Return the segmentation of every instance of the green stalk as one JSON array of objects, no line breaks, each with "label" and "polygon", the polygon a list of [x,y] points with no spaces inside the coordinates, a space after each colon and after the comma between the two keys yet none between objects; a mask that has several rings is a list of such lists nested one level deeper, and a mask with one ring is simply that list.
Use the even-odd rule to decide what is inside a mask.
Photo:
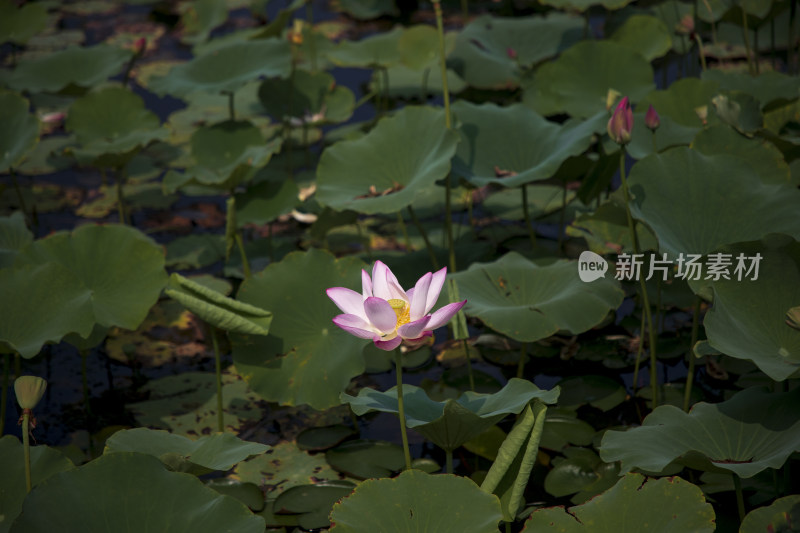
[{"label": "green stalk", "polygon": [[644,340],[645,324],[645,316],[643,312],[642,316],[640,328],[640,339],[638,345],[637,352],[634,369],[633,386],[633,394],[635,397],[638,387],[638,379],[640,366],[640,362],[643,351]]},{"label": "green stalk", "polygon": [[446,473],[451,474],[453,474],[453,451],[451,450],[445,450],[446,458]]},{"label": "green stalk", "polygon": [[431,259],[432,265],[435,270],[439,269],[438,261],[434,252],[433,248],[425,230],[421,223],[417,217],[411,205],[409,203],[408,210],[410,215],[413,223],[416,227],[422,237]]},{"label": "green stalk", "polygon": [[697,341],[699,326],[699,318],[702,298],[696,296],[693,312],[691,335],[691,343],[689,351],[689,364],[686,381],[683,408],[688,413],[690,405],[690,398],[695,370],[696,358],[694,354],[694,347]]},{"label": "green stalk", "polygon": [[517,375],[516,377],[520,378],[524,378],[524,370],[527,360],[527,343],[523,342],[520,349],[520,355],[518,363]]},{"label": "green stalk", "polygon": [[237,231],[235,235],[235,241],[241,257],[243,272],[245,280],[250,279],[251,277],[251,271],[248,259],[244,248],[243,241],[241,234]]},{"label": "green stalk", "polygon": [[0,398],[0,436],[2,436],[5,425],[9,383],[10,365],[10,354],[3,354],[3,371],[2,394],[2,398]]},{"label": "green stalk", "polygon": [[475,384],[473,372],[467,339],[462,339],[464,352],[465,352],[469,383],[471,391],[475,392]]},{"label": "green stalk", "polygon": [[31,492],[32,487],[30,457],[30,447],[29,438],[31,409],[23,409],[22,428],[23,444],[26,487],[27,494]]},{"label": "green stalk", "polygon": [[463,21],[464,25],[466,25],[468,21],[469,17],[468,0],[461,0],[461,5]]},{"label": "green stalk", "polygon": [[742,14],[743,30],[742,28],[744,43],[746,48],[748,69],[751,76],[755,76],[756,72],[755,70],[754,63],[753,51],[750,44],[748,24],[747,18],[747,14],[744,9],[740,7]]},{"label": "green stalk", "polygon": [[307,0],[306,5],[306,16],[308,24],[308,41],[309,55],[311,66],[311,73],[316,72],[317,66],[316,44],[314,38],[314,30],[313,9],[312,0]]},{"label": "green stalk", "polygon": [[536,237],[535,232],[532,225],[530,216],[528,203],[527,184],[521,186],[522,192],[522,202],[524,218],[524,221],[529,234],[529,238],[531,243],[531,250],[536,250]]},{"label": "green stalk", "polygon": [[12,178],[12,180],[18,199],[21,209],[26,221],[29,221],[29,216],[25,201],[20,187],[17,178],[16,174],[13,168],[9,168],[9,172]]},{"label": "green stalk", "polygon": [[91,418],[92,414],[90,402],[90,393],[88,385],[87,366],[88,350],[80,350],[81,360],[82,385],[83,393],[84,405],[87,418]]},{"label": "green stalk", "polygon": [[208,328],[212,341],[215,358],[216,387],[217,389],[217,412],[218,432],[223,433],[225,429],[224,424],[223,399],[222,389],[221,360],[219,350],[216,330],[215,326],[208,324]]},{"label": "green stalk", "polygon": [[[445,125],[448,130],[452,129],[450,109],[450,99],[447,78],[446,56],[444,36],[442,10],[441,5],[439,0],[434,0],[434,9],[436,18],[439,47],[443,97],[445,112]],[[451,178],[448,174],[446,178],[445,205],[445,225],[449,251],[449,266],[451,273],[456,271],[456,264],[452,223],[452,207],[451,203],[452,187]]]},{"label": "green stalk", "polygon": [[565,180],[563,184],[562,199],[562,203],[559,220],[558,248],[559,252],[563,252],[564,241],[565,235],[565,227],[564,229],[566,212],[567,200],[567,184]]},{"label": "green stalk", "polygon": [[732,473],[736,495],[738,513],[740,522],[744,519],[746,513],[742,490],[741,479],[737,473]]},{"label": "green stalk", "polygon": [[412,251],[409,234],[408,233],[401,211],[398,211],[397,214],[398,224],[400,228],[402,235],[403,233],[405,247],[407,251]]},{"label": "green stalk", "polygon": [[394,356],[396,368],[397,384],[398,414],[400,422],[401,436],[405,461],[405,470],[411,470],[411,457],[407,434],[403,398],[402,368],[401,359],[401,352],[399,346],[394,352]]},{"label": "green stalk", "polygon": [[652,139],[653,149],[653,153],[656,154],[658,153],[658,148],[657,144],[655,131],[652,131]]},{"label": "green stalk", "polygon": [[126,177],[124,167],[119,167],[117,172],[116,189],[118,212],[119,220],[120,224],[130,225],[129,221],[126,215],[126,208],[124,199],[123,186],[126,180]]},{"label": "green stalk", "polygon": [[[652,399],[652,403],[654,410],[658,405],[657,363],[656,350],[655,331],[644,277],[640,276],[639,278],[643,309],[645,315],[649,337],[650,359],[650,375]],[[634,248],[634,254],[640,254],[640,247],[634,224],[633,218],[630,209],[630,196],[626,178],[625,163],[625,147],[622,146],[620,152],[620,171],[621,183],[623,190],[628,228],[631,234]]]},{"label": "green stalk", "polygon": [[235,119],[234,91],[224,91],[223,94],[227,94],[228,98],[228,102],[229,120],[234,121]]}]

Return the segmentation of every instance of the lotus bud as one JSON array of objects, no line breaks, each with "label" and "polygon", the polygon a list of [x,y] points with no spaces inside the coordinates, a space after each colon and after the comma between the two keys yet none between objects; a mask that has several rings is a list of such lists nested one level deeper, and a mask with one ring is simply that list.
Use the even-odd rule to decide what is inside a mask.
[{"label": "lotus bud", "polygon": [[295,45],[301,45],[303,42],[304,20],[300,19],[294,19],[293,23],[293,27],[288,33],[288,38],[291,43]]},{"label": "lotus bud", "polygon": [[679,34],[683,34],[690,35],[694,33],[694,20],[691,14],[685,14],[678,23],[675,28],[675,32]]},{"label": "lotus bud", "polygon": [[66,112],[51,112],[45,114],[41,116],[41,121],[48,124],[57,124],[63,122],[66,117]]},{"label": "lotus bud", "polygon": [[515,49],[511,47],[508,47],[506,51],[508,59],[517,60],[518,55]]},{"label": "lotus bud", "polygon": [[606,110],[611,110],[617,100],[622,94],[614,89],[609,89],[607,93],[606,100]]},{"label": "lotus bud", "polygon": [[621,145],[625,145],[630,141],[633,124],[633,114],[629,102],[628,97],[624,97],[617,105],[612,116],[609,120],[607,126],[607,131],[612,140]]},{"label": "lotus bud", "polygon": [[708,105],[703,105],[705,106],[700,106],[695,108],[694,110],[698,117],[701,121],[703,125],[707,125],[708,111]]},{"label": "lotus bud", "polygon": [[654,132],[660,125],[660,118],[658,114],[651,104],[648,109],[645,115],[645,124],[647,128]]},{"label": "lotus bud", "polygon": [[46,389],[47,383],[45,379],[35,376],[21,376],[15,380],[14,387],[17,400],[23,410],[31,410],[36,406],[43,396]]},{"label": "lotus bud", "polygon": [[146,49],[147,42],[144,37],[141,37],[135,41],[133,45],[133,52],[138,56],[143,55]]}]

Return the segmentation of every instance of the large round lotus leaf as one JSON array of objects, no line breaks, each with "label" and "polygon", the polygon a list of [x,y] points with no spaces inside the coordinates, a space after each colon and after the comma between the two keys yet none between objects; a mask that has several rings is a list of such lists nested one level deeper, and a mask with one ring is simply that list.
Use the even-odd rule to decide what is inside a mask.
[{"label": "large round lotus leaf", "polygon": [[242,481],[254,483],[266,491],[272,497],[294,487],[322,481],[339,481],[342,477],[328,465],[323,455],[317,453],[313,455],[301,450],[292,442],[283,442],[272,447],[266,453],[242,462],[235,467],[235,477]]},{"label": "large round lotus leaf", "polygon": [[274,263],[242,284],[238,296],[239,301],[273,310],[274,316],[268,337],[255,337],[236,336],[232,338],[234,360],[239,374],[246,379],[252,389],[265,399],[287,405],[307,404],[317,409],[324,409],[340,404],[339,395],[349,384],[351,379],[364,371],[364,362],[361,351],[366,341],[348,334],[333,324],[332,318],[340,313],[324,293],[328,287],[360,287],[360,271],[364,264],[353,258],[336,259],[329,253],[313,249],[308,252],[291,253],[278,263]]},{"label": "large round lotus leaf", "polygon": [[[645,124],[645,117],[646,109],[639,105],[634,116],[634,124],[631,141],[626,147],[627,153],[634,159],[642,159],[656,151],[661,152],[674,146],[689,145],[700,130],[700,126],[693,127],[680,124],[673,120],[669,115],[660,116],[660,125],[654,134]],[[608,142],[616,153],[617,147],[609,138]],[[656,147],[653,146],[653,139],[655,135]]]},{"label": "large round lotus leaf", "polygon": [[0,172],[6,173],[9,168],[15,168],[32,148],[36,145],[39,135],[39,123],[35,116],[28,112],[29,104],[26,99],[12,92],[0,92]]},{"label": "large round lotus leaf", "polygon": [[794,100],[798,98],[800,89],[800,78],[769,70],[754,77],[746,73],[727,72],[719,69],[710,69],[702,73],[702,79],[718,83],[719,89],[733,91],[740,91],[750,95],[760,102],[762,109],[777,100]]},{"label": "large round lotus leaf", "polygon": [[117,326],[133,330],[137,328],[157,300],[166,280],[164,268],[164,250],[135,228],[118,225],[84,225],[71,233],[59,232],[37,241],[22,251],[17,257],[16,266],[39,265],[50,262],[59,264],[67,269],[79,280],[82,297],[89,301],[91,321],[104,326]]},{"label": "large round lotus leaf", "polygon": [[[414,429],[443,449],[452,451],[482,433],[507,415],[520,413],[531,400],[538,399],[550,404],[557,402],[559,389],[548,391],[541,390],[534,384],[526,380],[512,378],[504,388],[493,394],[484,394],[467,391],[456,400],[438,401],[431,400],[423,389],[409,385],[404,385],[403,392],[407,427]],[[353,411],[359,416],[372,411],[398,413],[397,392],[395,386],[385,392],[367,388],[361,389],[357,397],[341,394],[342,401],[349,403]]]},{"label": "large round lotus leaf", "polygon": [[439,180],[445,178],[450,170],[450,161],[455,153],[458,137],[454,131],[446,129],[444,110],[428,107],[407,107],[392,116],[381,120],[376,127],[365,136],[353,141],[341,141],[325,149],[322,154],[317,171],[317,201],[339,211],[347,209],[367,214],[394,213],[414,202],[415,198]]},{"label": "large round lotus leaf", "polygon": [[[3,473],[0,479],[0,533],[7,533],[13,521],[22,509],[23,502],[26,496],[26,491],[23,455],[23,446],[15,436],[6,435],[0,439],[0,469]],[[56,449],[45,446],[32,446],[30,449],[32,486],[35,487],[54,474],[64,471],[74,469],[74,464],[69,459]]]},{"label": "large round lotus leaf", "polygon": [[29,3],[18,8],[15,3],[10,0],[0,0],[0,43],[11,42],[17,44],[24,44],[32,37],[44,29],[47,23],[47,9],[42,3]]},{"label": "large round lotus leaf", "polygon": [[[592,213],[580,215],[566,228],[566,235],[584,238],[592,251],[602,255],[620,250],[633,253],[633,244],[627,222],[627,216],[623,206],[618,205],[612,201],[607,201]],[[636,230],[640,245],[642,250],[655,250],[658,245],[656,238],[646,225],[637,223]]]},{"label": "large round lotus leaf", "polygon": [[236,221],[241,226],[250,223],[262,225],[270,223],[282,215],[290,213],[301,202],[298,198],[298,187],[292,179],[285,179],[281,181],[271,180],[262,181],[254,185],[248,186],[246,191],[236,195]]},{"label": "large round lotus leaf", "polygon": [[[141,392],[148,395],[149,400],[127,405],[140,425],[159,428],[167,428],[174,433],[195,438],[217,431],[216,377],[214,373],[185,372],[179,375],[169,376],[150,381],[144,386]],[[224,371],[222,375],[222,394],[224,402],[224,422],[226,429],[236,432],[240,431],[245,424],[251,424],[264,417],[264,411],[257,395],[249,390],[246,383],[237,376]]]},{"label": "large round lotus leaf", "polygon": [[270,447],[262,444],[244,441],[230,433],[218,433],[195,440],[165,431],[145,428],[137,428],[115,432],[106,442],[104,454],[116,452],[137,452],[159,457],[171,470],[192,473],[196,467],[211,470],[227,471],[235,465],[251,456],[263,454]]},{"label": "large round lotus leaf", "polygon": [[391,31],[382,33],[357,41],[342,40],[334,50],[328,53],[329,59],[338,66],[349,67],[371,68],[377,66],[386,67],[400,62],[401,56],[398,44],[404,32],[401,27],[396,27]]},{"label": "large round lotus leaf", "polygon": [[540,509],[534,512],[526,522],[523,532],[598,533],[639,533],[643,531],[658,533],[668,533],[682,531],[700,533],[712,533],[715,529],[715,516],[712,506],[707,503],[700,488],[678,477],[656,479],[649,479],[642,475],[630,473],[626,475],[610,489],[585,503],[567,510],[562,507]]},{"label": "large round lotus leaf", "polygon": [[393,479],[368,480],[360,484],[351,495],[335,505],[330,516],[333,527],[330,533],[405,533],[409,532],[428,533],[496,533],[502,516],[498,498],[481,490],[472,480],[452,475],[431,475],[412,468]]},{"label": "large round lotus leaf", "polygon": [[90,88],[117,74],[131,57],[132,52],[104,44],[89,47],[71,47],[21,62],[11,74],[6,77],[5,82],[8,87],[17,90],[25,90],[32,93],[43,92],[57,92],[72,84],[84,88]]},{"label": "large round lotus leaf", "polygon": [[157,458],[137,453],[121,452],[102,456],[77,469],[52,476],[29,494],[25,500],[22,513],[13,524],[11,531],[17,533],[31,533],[59,531],[80,531],[86,533],[104,533],[110,530],[172,533],[189,532],[193,533],[231,531],[246,533],[264,533],[264,520],[252,514],[246,506],[233,498],[219,494],[191,475],[168,471]]},{"label": "large round lotus leaf", "polygon": [[564,450],[564,458],[557,457],[553,459],[553,469],[548,472],[544,482],[544,488],[550,494],[556,497],[561,497],[574,494],[570,501],[576,504],[582,503],[616,484],[619,479],[618,475],[619,469],[618,465],[605,463],[590,449],[577,447],[571,447]]},{"label": "large round lotus leaf", "polygon": [[305,124],[336,123],[347,121],[353,113],[355,102],[354,94],[346,87],[336,85],[334,77],[322,71],[313,73],[297,69],[291,79],[267,79],[261,83],[258,93],[261,103],[270,115],[278,121],[288,118],[294,126],[298,120]]},{"label": "large round lotus leaf", "polygon": [[33,235],[28,229],[22,212],[18,211],[7,217],[0,217],[0,268],[5,268],[13,265],[18,252],[33,241]]},{"label": "large round lotus leaf", "polygon": [[639,54],[627,47],[608,41],[582,41],[568,49],[552,62],[544,64],[536,70],[530,82],[526,83],[523,99],[523,103],[543,115],[566,113],[576,117],[588,118],[606,109],[609,91],[614,90],[628,97],[634,102],[638,101],[654,89],[653,72],[650,63]]},{"label": "large round lotus leaf", "polygon": [[487,326],[518,341],[531,342],[551,336],[561,330],[566,330],[574,334],[581,333],[599,324],[608,314],[622,303],[623,292],[613,279],[600,279],[586,284],[578,277],[578,264],[574,261],[560,261],[547,266],[538,266],[515,252],[511,252],[492,263],[474,263],[467,270],[452,275],[458,284],[460,296],[467,299],[465,314],[481,319]]},{"label": "large round lotus leaf", "polygon": [[403,448],[396,444],[383,441],[361,440],[355,440],[346,442],[337,447],[326,452],[325,459],[332,468],[350,477],[361,479],[384,477],[389,477],[395,472],[402,470],[404,463]]},{"label": "large round lotus leaf", "polygon": [[570,11],[578,11],[583,12],[593,6],[601,5],[606,8],[612,10],[620,9],[633,1],[634,0],[540,0],[541,3],[559,9]]},{"label": "large round lotus leaf", "polygon": [[159,94],[168,93],[177,96],[184,96],[196,92],[211,92],[234,91],[249,81],[263,77],[288,77],[290,70],[290,46],[288,40],[274,38],[233,43],[223,47],[209,51],[184,64],[176,66],[164,77],[153,78],[150,83],[150,89]]},{"label": "large round lotus leaf", "polygon": [[701,402],[694,405],[688,414],[672,405],[659,406],[643,421],[642,426],[624,431],[608,431],[603,435],[599,456],[606,462],[621,461],[621,472],[627,472],[637,467],[647,471],[660,471],[671,462],[684,458],[693,463],[691,467],[717,471],[721,469],[735,473],[742,477],[751,477],[768,468],[779,469],[792,453],[800,450],[800,419],[796,416],[800,405],[800,388],[784,393],[773,393],[754,387],[737,393],[729,400],[716,404]]},{"label": "large round lotus leaf", "polygon": [[741,158],[749,166],[756,171],[764,182],[772,184],[791,184],[791,173],[782,153],[770,142],[760,138],[751,139],[740,134],[726,124],[717,124],[700,131],[694,139],[691,145],[692,148],[706,155],[725,154]]},{"label": "large round lotus leaf", "polygon": [[145,146],[151,142],[168,137],[168,130],[160,128],[160,122],[157,116],[146,108],[141,96],[121,87],[110,86],[88,94],[74,102],[70,108],[65,124],[67,130],[75,133],[81,148],[73,150],[78,158],[92,159],[105,155],[124,154]]},{"label": "large round lotus leaf", "polygon": [[165,292],[169,296],[178,301],[186,308],[212,326],[229,332],[256,335],[267,335],[272,318],[271,312],[236,300],[184,277],[176,273],[172,273],[168,287]]},{"label": "large round lotus leaf", "polygon": [[800,219],[796,215],[800,199],[800,191],[790,186],[764,183],[757,172],[739,158],[727,155],[706,156],[695,150],[679,147],[663,153],[649,156],[635,164],[630,173],[629,185],[632,196],[631,209],[634,217],[646,223],[657,236],[661,251],[669,253],[673,259],[680,254],[706,254],[725,244],[759,239],[768,233],[779,232],[800,238]]},{"label": "large round lotus leaf", "polygon": [[[787,238],[772,237],[761,242],[741,243],[718,251],[731,254],[731,280],[704,281],[713,290],[713,306],[705,316],[704,324],[710,345],[721,352],[736,358],[752,360],[762,371],[775,380],[783,380],[800,369],[800,331],[787,326],[785,322],[785,311],[800,302],[800,244]],[[734,270],[740,262],[736,259],[742,253],[746,259],[761,255],[757,279],[753,281],[753,275],[745,276],[738,280]],[[749,268],[751,260],[745,259],[745,266]]]},{"label": "large round lotus leaf", "polygon": [[771,505],[758,508],[747,514],[741,524],[739,533],[762,533],[771,531],[780,532],[788,532],[792,531],[792,525],[796,525],[800,519],[800,495],[795,494],[781,498],[775,500]]},{"label": "large round lotus leaf", "polygon": [[41,264],[26,264],[0,270],[0,296],[3,302],[16,302],[16,305],[0,305],[0,343],[5,344],[26,358],[35,357],[45,342],[59,342],[67,333],[76,332],[86,337],[91,331],[94,321],[90,300],[90,293],[74,272],[59,264],[49,262]]},{"label": "large round lotus leaf", "polygon": [[581,154],[590,146],[595,131],[600,124],[604,127],[608,117],[604,112],[587,121],[572,121],[563,126],[549,121],[521,104],[501,107],[491,103],[476,105],[460,100],[452,108],[461,125],[459,132],[461,138],[453,165],[453,172],[478,187],[492,183],[508,187],[514,187],[552,177],[567,158]]},{"label": "large round lotus leaf", "polygon": [[297,518],[299,526],[306,530],[315,530],[321,528],[327,528],[331,526],[329,516],[332,506],[339,500],[347,496],[352,492],[356,485],[349,481],[332,481],[294,487],[284,492],[275,499],[273,507],[274,511],[285,515],[289,514]]},{"label": "large round lotus leaf", "polygon": [[627,47],[640,54],[649,61],[666,55],[672,48],[672,30],[666,26],[662,20],[656,17],[648,15],[631,15],[611,36],[609,40]]},{"label": "large round lotus leaf", "polygon": [[702,80],[695,78],[685,78],[672,83],[667,89],[654,91],[649,94],[637,104],[636,110],[642,113],[646,112],[650,104],[662,116],[668,116],[676,122],[681,125],[699,128],[703,126],[702,121],[698,115],[696,109],[703,106],[711,106],[711,100],[717,93],[719,87],[717,82],[708,80]]},{"label": "large round lotus leaf", "polygon": [[[472,21],[458,34],[454,51],[448,59],[451,68],[457,71],[468,84],[474,87],[489,89],[512,88],[519,85],[521,73],[519,66],[531,67],[542,61],[555,56],[580,40],[583,33],[583,22],[581,18],[560,13],[552,13],[546,16],[537,16],[506,18],[482,16]],[[516,53],[516,58],[509,57],[509,48]]]}]

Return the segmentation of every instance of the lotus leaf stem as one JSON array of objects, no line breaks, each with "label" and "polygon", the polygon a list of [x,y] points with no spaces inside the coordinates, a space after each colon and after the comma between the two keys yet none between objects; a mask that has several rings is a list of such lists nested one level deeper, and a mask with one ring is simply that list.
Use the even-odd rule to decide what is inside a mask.
[{"label": "lotus leaf stem", "polygon": [[0,398],[0,436],[2,436],[4,432],[6,416],[7,402],[9,384],[10,364],[10,354],[3,354],[3,371],[2,394],[2,398]]},{"label": "lotus leaf stem", "polygon": [[638,389],[639,375],[640,364],[644,343],[644,335],[646,324],[644,312],[642,314],[639,332],[639,340],[634,368],[633,381],[633,395],[635,396]]},{"label": "lotus leaf stem", "polygon": [[696,295],[693,311],[690,347],[689,352],[689,364],[686,381],[683,406],[684,411],[688,412],[690,407],[690,400],[693,381],[695,370],[696,358],[694,354],[694,347],[698,340],[699,320],[700,311],[702,299]]},{"label": "lotus leaf stem", "polygon": [[88,383],[87,368],[88,350],[80,350],[81,362],[82,388],[85,411],[88,419],[91,418],[92,412],[90,402],[90,393]]},{"label": "lotus leaf stem", "polygon": [[524,378],[524,371],[527,360],[527,343],[521,343],[519,360],[518,362],[517,375],[516,377],[520,378]]},{"label": "lotus leaf stem", "polygon": [[[650,307],[649,298],[644,277],[639,276],[640,290],[644,314],[646,319],[649,338],[650,358],[650,376],[653,410],[659,405],[658,398],[656,342],[655,330]],[[627,183],[625,166],[626,152],[624,146],[620,149],[620,169],[621,185],[623,190],[628,228],[631,234],[634,251],[635,255],[641,254],[640,247],[632,215],[630,209],[630,196]]]},{"label": "lotus leaf stem", "polygon": [[407,251],[412,251],[410,239],[401,211],[397,211],[397,216],[398,224],[404,239],[404,244]]},{"label": "lotus leaf stem", "polygon": [[451,450],[445,450],[446,462],[446,473],[451,474],[453,474],[453,451]]},{"label": "lotus leaf stem", "polygon": [[528,198],[527,184],[523,184],[521,188],[522,192],[522,203],[524,218],[525,225],[527,229],[529,236],[532,250],[536,249],[536,235],[532,225],[529,211]]},{"label": "lotus leaf stem", "polygon": [[243,272],[245,280],[250,279],[251,275],[251,271],[249,263],[244,247],[243,240],[241,234],[237,231],[235,235],[235,240],[241,257],[242,265]]},{"label": "lotus leaf stem", "polygon": [[13,168],[9,168],[9,173],[11,176],[14,187],[17,195],[21,210],[26,220],[29,221],[29,216],[24,197],[18,182],[16,173]]},{"label": "lotus leaf stem", "polygon": [[475,390],[475,383],[471,361],[468,342],[467,339],[462,339],[463,347],[466,359],[466,363],[467,367],[470,390],[474,392]]},{"label": "lotus leaf stem", "polygon": [[732,473],[736,495],[738,513],[740,522],[745,519],[746,512],[743,495],[742,488],[741,479],[737,473]]},{"label": "lotus leaf stem", "polygon": [[314,38],[314,27],[313,4],[312,0],[307,0],[306,5],[306,15],[308,26],[308,45],[310,64],[312,73],[317,71],[317,63],[316,44]]},{"label": "lotus leaf stem", "polygon": [[394,350],[394,356],[396,369],[397,385],[396,389],[398,402],[398,413],[400,424],[401,434],[405,463],[405,470],[411,470],[411,458],[406,426],[406,422],[403,399],[402,365],[401,360],[401,352],[399,347]]},{"label": "lotus leaf stem", "polygon": [[437,271],[439,268],[438,261],[430,241],[426,232],[420,221],[417,217],[410,203],[407,207],[413,223],[422,237],[429,254],[433,268]]},{"label": "lotus leaf stem", "polygon": [[216,385],[217,393],[217,416],[218,432],[223,433],[225,428],[224,425],[223,399],[222,386],[221,360],[218,343],[216,327],[212,325],[208,324],[209,333],[211,337],[214,352],[215,360]]},{"label": "lotus leaf stem", "polygon": [[[751,76],[756,76],[756,68],[754,64],[754,51],[751,47],[749,33],[747,14],[743,7],[739,6],[742,12],[742,30],[743,38],[746,50],[748,69]],[[791,49],[791,42],[789,46]]]},{"label": "lotus leaf stem", "polygon": [[22,432],[23,442],[24,462],[26,486],[27,493],[30,493],[32,487],[30,457],[30,444],[29,440],[31,409],[24,409],[22,417]]},{"label": "lotus leaf stem", "polygon": [[126,181],[126,173],[124,167],[119,167],[117,172],[116,189],[117,203],[119,220],[119,224],[130,225],[130,221],[127,217],[124,196],[123,187]]},{"label": "lotus leaf stem", "polygon": [[565,236],[565,221],[567,202],[567,185],[566,180],[563,184],[562,197],[562,202],[559,220],[558,239],[558,250],[563,253],[564,242]]}]

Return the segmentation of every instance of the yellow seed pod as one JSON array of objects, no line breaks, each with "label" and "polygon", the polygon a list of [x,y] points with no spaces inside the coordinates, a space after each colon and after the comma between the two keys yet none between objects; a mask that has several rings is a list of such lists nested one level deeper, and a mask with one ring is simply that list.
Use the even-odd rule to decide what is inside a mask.
[{"label": "yellow seed pod", "polygon": [[15,380],[14,387],[17,400],[23,409],[32,409],[36,406],[43,396],[46,389],[47,383],[45,379],[35,376],[21,376]]}]

